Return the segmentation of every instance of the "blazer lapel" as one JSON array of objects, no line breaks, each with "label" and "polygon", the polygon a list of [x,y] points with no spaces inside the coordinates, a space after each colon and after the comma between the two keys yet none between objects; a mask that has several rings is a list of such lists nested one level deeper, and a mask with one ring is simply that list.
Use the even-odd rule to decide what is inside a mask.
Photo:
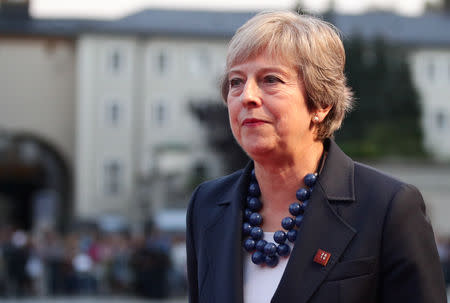
[{"label": "blazer lapel", "polygon": [[217,201],[215,209],[218,211],[218,215],[214,216],[205,231],[206,243],[214,243],[214,245],[207,245],[206,250],[210,269],[208,272],[208,279],[212,280],[213,289],[207,289],[210,296],[210,302],[222,303],[243,303],[243,270],[242,257],[243,253],[242,248],[242,203],[245,197],[250,179],[249,175],[253,167],[252,163],[249,163],[238,181],[230,187],[230,190],[224,193],[223,198]]},{"label": "blazer lapel", "polygon": [[[353,174],[353,162],[337,146],[333,141],[328,141],[328,154],[325,164],[315,188],[298,234],[296,242],[281,280],[271,302],[275,303],[290,302],[304,303],[308,301],[324,280],[332,268],[337,262],[347,246],[357,232],[341,218],[330,205],[330,201],[341,200],[354,201]],[[332,255],[325,267],[313,261],[318,249],[328,252]]]}]

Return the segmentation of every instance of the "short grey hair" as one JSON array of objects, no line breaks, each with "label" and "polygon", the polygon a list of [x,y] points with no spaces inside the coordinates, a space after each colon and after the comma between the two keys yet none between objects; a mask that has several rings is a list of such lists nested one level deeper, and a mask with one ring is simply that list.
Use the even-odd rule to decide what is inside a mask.
[{"label": "short grey hair", "polygon": [[347,85],[347,80],[344,73],[345,63],[345,50],[338,30],[331,24],[313,16],[303,15],[288,11],[280,11],[276,12],[263,12],[256,15],[239,28],[229,43],[224,76],[221,85],[222,96],[226,104],[229,89],[228,72],[233,65],[242,63],[265,52],[278,57],[295,66],[306,90],[309,111],[320,108],[332,107],[325,119],[318,126],[317,139],[322,140],[332,136],[335,131],[340,128],[346,113],[351,109],[353,102],[353,93]]}]

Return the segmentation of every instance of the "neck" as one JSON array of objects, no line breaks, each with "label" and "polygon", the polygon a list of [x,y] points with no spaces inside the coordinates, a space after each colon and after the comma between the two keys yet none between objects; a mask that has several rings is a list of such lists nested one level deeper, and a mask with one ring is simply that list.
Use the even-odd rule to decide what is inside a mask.
[{"label": "neck", "polygon": [[[264,205],[263,209],[261,213],[265,219],[264,225],[268,225],[267,231],[273,230],[271,222],[266,220],[266,218],[273,218],[274,224],[279,225],[280,219],[288,214],[287,210],[289,205],[296,200],[296,192],[299,188],[304,187],[303,179],[306,174],[318,171],[318,167],[323,151],[323,145],[321,141],[315,141],[315,142],[297,153],[296,156],[283,158],[283,160],[271,160],[255,161],[255,172],[261,191],[261,199]],[[266,215],[271,213],[271,216]]]},{"label": "neck", "polygon": [[296,154],[292,156],[285,156],[274,159],[268,158],[255,160],[255,171],[257,179],[261,189],[270,188],[276,191],[285,191],[287,186],[291,184],[296,188],[303,185],[303,177],[308,173],[316,172],[323,152],[323,143],[320,141],[316,141],[302,150],[298,150]]}]

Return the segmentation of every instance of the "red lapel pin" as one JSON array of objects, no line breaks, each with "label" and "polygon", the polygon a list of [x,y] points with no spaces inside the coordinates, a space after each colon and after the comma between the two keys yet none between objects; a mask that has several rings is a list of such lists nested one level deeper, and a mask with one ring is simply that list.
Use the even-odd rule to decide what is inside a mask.
[{"label": "red lapel pin", "polygon": [[320,249],[318,249],[314,257],[313,261],[317,263],[323,265],[321,266],[326,266],[331,256],[331,253],[324,251]]}]

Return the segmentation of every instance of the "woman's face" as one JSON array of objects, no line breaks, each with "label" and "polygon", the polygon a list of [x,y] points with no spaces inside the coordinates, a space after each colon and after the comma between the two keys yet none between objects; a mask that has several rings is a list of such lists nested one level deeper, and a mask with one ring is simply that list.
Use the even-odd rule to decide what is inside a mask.
[{"label": "woman's face", "polygon": [[284,155],[288,153],[295,153],[306,148],[314,142],[314,136],[312,122],[313,113],[308,110],[305,89],[296,69],[284,62],[265,53],[241,63],[232,66],[228,75],[229,89],[227,100],[230,122],[233,134],[240,145],[253,159],[270,155]]}]

